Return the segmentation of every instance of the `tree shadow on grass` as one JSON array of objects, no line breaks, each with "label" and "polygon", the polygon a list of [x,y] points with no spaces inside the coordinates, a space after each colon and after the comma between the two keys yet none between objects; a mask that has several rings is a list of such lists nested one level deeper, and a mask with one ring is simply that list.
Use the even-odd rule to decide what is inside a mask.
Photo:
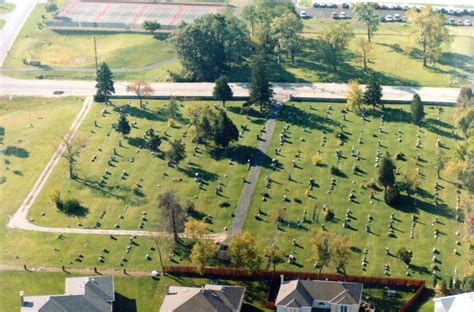
[{"label": "tree shadow on grass", "polygon": [[214,149],[210,150],[209,154],[213,159],[218,161],[224,159],[228,159],[232,162],[235,162],[239,164],[247,164],[249,159],[253,157],[252,166],[263,166],[267,168],[270,166],[271,160],[269,156],[263,153],[255,147],[251,146],[243,145],[235,145],[229,147],[226,149]]},{"label": "tree shadow on grass", "polygon": [[180,168],[179,170],[187,176],[194,179],[196,172],[202,180],[207,181],[215,181],[220,176],[217,176],[219,175],[197,167],[188,168],[190,167],[186,168]]},{"label": "tree shadow on grass", "polygon": [[136,299],[129,298],[116,292],[115,293],[115,300],[113,304],[113,311],[116,312],[136,312],[137,310]]},{"label": "tree shadow on grass", "polygon": [[0,145],[4,143],[3,142],[5,134],[5,128],[0,126]]},{"label": "tree shadow on grass", "polygon": [[[154,121],[166,121],[166,119],[162,117],[158,113],[146,110],[143,110],[139,108],[132,106],[128,106],[125,111],[125,113],[132,117]],[[121,112],[122,109],[126,107],[126,105],[123,105],[119,106],[115,106],[113,110],[117,112]]]},{"label": "tree shadow on grass", "polygon": [[28,158],[29,156],[29,152],[25,149],[20,147],[12,146],[8,146],[2,151],[1,152],[6,156],[14,156],[20,158]]},{"label": "tree shadow on grass", "polygon": [[440,121],[430,118],[425,120],[424,120],[422,124],[423,128],[439,136],[441,136],[450,138],[452,137],[451,132],[442,129],[442,127],[450,129],[453,129],[453,126],[450,125]]},{"label": "tree shadow on grass", "polygon": [[411,311],[420,311],[422,306],[424,306],[427,302],[432,300],[435,295],[435,291],[433,289],[425,288],[421,294],[412,304],[410,308],[411,308]]},{"label": "tree shadow on grass", "polygon": [[146,145],[146,141],[144,138],[136,137],[128,137],[127,140],[128,144],[137,148],[144,149]]},{"label": "tree shadow on grass", "polygon": [[326,119],[316,114],[309,112],[303,110],[297,106],[284,105],[280,111],[279,120],[288,124],[300,127],[316,130],[329,132],[333,132],[333,129],[329,126],[337,126],[338,124],[334,121],[330,119]]}]

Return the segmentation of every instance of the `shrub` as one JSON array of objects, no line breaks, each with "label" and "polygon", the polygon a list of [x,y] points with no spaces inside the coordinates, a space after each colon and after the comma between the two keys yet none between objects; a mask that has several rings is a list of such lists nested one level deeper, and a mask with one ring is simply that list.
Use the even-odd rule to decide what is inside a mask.
[{"label": "shrub", "polygon": [[187,200],[184,204],[184,209],[188,212],[193,212],[195,209],[195,205],[193,201],[189,200]]},{"label": "shrub", "polygon": [[63,205],[62,211],[65,213],[73,213],[81,209],[82,209],[82,207],[79,201],[75,199],[66,199],[68,200],[64,200]]},{"label": "shrub", "polygon": [[324,208],[323,211],[323,216],[325,221],[329,221],[329,220],[333,219],[334,215],[334,214],[330,209],[326,208]]},{"label": "shrub", "polygon": [[314,166],[318,166],[321,162],[322,161],[320,156],[316,155],[315,154],[312,158],[312,162]]},{"label": "shrub", "polygon": [[176,120],[172,118],[169,118],[167,122],[168,122],[168,126],[172,128],[173,127],[176,125]]}]

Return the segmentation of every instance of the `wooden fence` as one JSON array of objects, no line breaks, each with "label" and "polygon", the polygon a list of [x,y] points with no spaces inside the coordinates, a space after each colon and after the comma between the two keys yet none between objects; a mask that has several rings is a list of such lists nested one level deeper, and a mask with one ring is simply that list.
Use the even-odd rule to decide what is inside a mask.
[{"label": "wooden fence", "polygon": [[[366,285],[377,286],[385,286],[389,287],[400,286],[413,287],[417,289],[413,297],[404,304],[400,311],[407,311],[410,306],[416,301],[423,291],[425,287],[425,280],[400,278],[382,277],[374,277],[351,275],[346,275],[326,273],[289,271],[250,271],[245,269],[224,267],[205,267],[201,275],[212,277],[245,280],[268,280],[270,285],[268,293],[266,306],[269,308],[275,308],[275,300],[280,284],[280,274],[289,280],[300,279],[323,280],[333,281],[356,282]],[[193,276],[200,276],[192,266],[163,266],[163,273],[174,274],[179,274]]]}]

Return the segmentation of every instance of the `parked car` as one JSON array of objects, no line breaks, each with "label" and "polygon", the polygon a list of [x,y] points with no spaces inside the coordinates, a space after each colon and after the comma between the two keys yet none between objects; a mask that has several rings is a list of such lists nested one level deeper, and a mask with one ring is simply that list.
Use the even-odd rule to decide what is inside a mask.
[{"label": "parked car", "polygon": [[380,23],[381,22],[385,22],[385,17],[383,16],[379,16]]},{"label": "parked car", "polygon": [[306,11],[302,10],[304,11],[300,11],[300,15],[299,13],[300,18],[305,19],[307,16]]},{"label": "parked car", "polygon": [[448,24],[449,25],[453,26],[456,25],[456,21],[453,19],[449,19]]},{"label": "parked car", "polygon": [[465,20],[464,22],[464,26],[472,26],[472,24],[470,20]]},{"label": "parked car", "polygon": [[385,22],[392,22],[393,20],[392,15],[387,15],[385,18]]},{"label": "parked car", "polygon": [[457,8],[459,9],[455,9],[455,14],[458,15],[463,15],[464,13],[464,9],[463,9]]},{"label": "parked car", "polygon": [[393,20],[397,22],[401,20],[400,15],[401,14],[394,14],[393,19]]},{"label": "parked car", "polygon": [[456,14],[455,13],[455,9],[452,7],[448,7],[446,10],[447,14],[452,15]]},{"label": "parked car", "polygon": [[337,5],[333,3],[328,3],[327,7],[330,8],[337,8]]},{"label": "parked car", "polygon": [[456,25],[459,26],[464,26],[464,22],[461,20],[457,20]]},{"label": "parked car", "polygon": [[316,8],[320,7],[320,4],[316,2],[314,4],[313,2],[313,7]]},{"label": "parked car", "polygon": [[341,19],[346,19],[347,17],[345,12],[340,12],[339,17]]},{"label": "parked car", "polygon": [[342,8],[346,9],[350,9],[348,8],[350,7],[348,3],[342,3]]},{"label": "parked car", "polygon": [[338,16],[337,12],[332,12],[331,15],[332,20],[333,19],[337,19],[338,17]]},{"label": "parked car", "polygon": [[409,5],[403,5],[402,8],[402,10],[407,11],[411,8],[410,7]]}]

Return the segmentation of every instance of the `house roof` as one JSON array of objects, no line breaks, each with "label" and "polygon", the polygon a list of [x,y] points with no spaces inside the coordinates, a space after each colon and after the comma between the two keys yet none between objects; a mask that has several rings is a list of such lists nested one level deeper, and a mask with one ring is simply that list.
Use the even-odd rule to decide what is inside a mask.
[{"label": "house roof", "polygon": [[434,298],[435,304],[435,312],[459,312],[472,311],[472,307],[474,307],[474,291],[469,293],[465,293],[457,295],[437,298]]},{"label": "house roof", "polygon": [[208,285],[202,288],[190,287],[169,287],[168,293],[165,297],[164,301],[160,309],[161,312],[169,312],[173,311],[178,312],[184,311],[203,312],[210,312],[214,311],[223,312],[227,312],[238,311],[238,310],[243,299],[245,288],[240,286]]},{"label": "house roof", "polygon": [[25,303],[20,310],[24,312],[36,311],[41,312],[66,312],[71,311],[84,312],[88,311],[93,312],[108,312],[112,311],[112,304],[115,298],[113,278],[109,276],[102,276],[98,277],[88,277],[66,278],[65,295],[33,296],[23,298]]},{"label": "house roof", "polygon": [[277,306],[295,307],[311,307],[314,300],[325,301],[333,304],[348,305],[353,305],[360,304],[360,301],[362,293],[363,285],[359,283],[345,282],[322,281],[312,280],[295,280],[285,282],[281,285],[277,296],[276,303]]}]

